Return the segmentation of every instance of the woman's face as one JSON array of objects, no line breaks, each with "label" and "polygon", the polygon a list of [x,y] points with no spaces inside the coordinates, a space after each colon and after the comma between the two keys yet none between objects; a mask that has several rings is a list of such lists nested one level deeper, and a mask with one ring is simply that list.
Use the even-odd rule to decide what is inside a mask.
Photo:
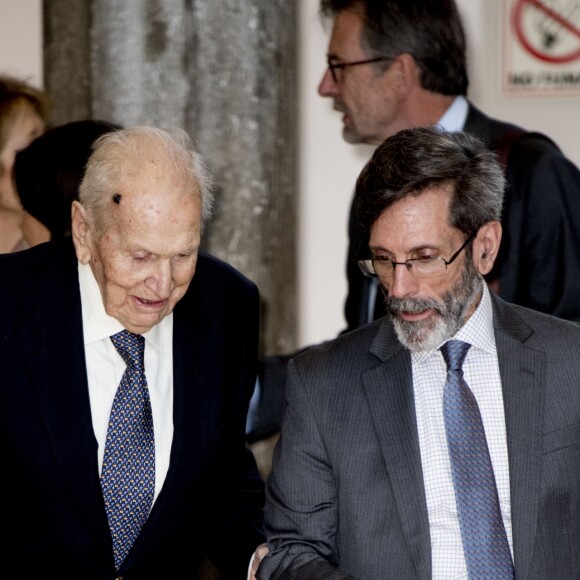
[{"label": "woman's face", "polygon": [[9,209],[20,210],[20,204],[17,193],[14,188],[12,173],[17,152],[27,147],[31,142],[45,131],[45,124],[43,120],[35,111],[31,105],[27,104],[22,104],[15,113],[16,117],[5,146],[0,153],[0,207],[4,207]]},{"label": "woman's face", "polygon": [[0,153],[0,159],[3,169],[11,174],[17,152],[25,148],[37,137],[44,133],[45,129],[45,123],[30,105],[22,105],[16,113],[16,119],[7,140],[6,145]]}]

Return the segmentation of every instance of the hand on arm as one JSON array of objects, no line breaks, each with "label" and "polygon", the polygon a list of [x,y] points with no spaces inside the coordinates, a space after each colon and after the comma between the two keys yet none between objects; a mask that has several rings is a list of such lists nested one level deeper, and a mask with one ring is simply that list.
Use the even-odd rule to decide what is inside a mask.
[{"label": "hand on arm", "polygon": [[256,580],[256,574],[261,561],[264,557],[269,551],[266,543],[265,543],[258,546],[251,559],[249,572],[248,576],[248,580]]}]

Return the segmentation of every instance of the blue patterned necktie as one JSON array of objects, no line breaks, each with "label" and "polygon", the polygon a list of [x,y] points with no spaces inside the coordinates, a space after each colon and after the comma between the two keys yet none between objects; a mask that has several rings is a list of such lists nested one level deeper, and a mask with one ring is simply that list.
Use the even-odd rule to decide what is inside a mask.
[{"label": "blue patterned necktie", "polygon": [[441,347],[448,371],[444,392],[444,419],[461,534],[469,580],[514,579],[514,570],[506,533],[501,514],[496,484],[480,412],[476,399],[463,378],[462,364],[471,345],[458,340],[450,340]]},{"label": "blue patterned necktie", "polygon": [[113,403],[107,433],[101,477],[101,483],[109,525],[113,541],[114,556],[116,569],[120,567],[139,533],[149,514],[153,500],[155,483],[155,460],[152,412],[144,369],[144,337],[125,330],[111,337],[111,340],[127,366],[116,393]]}]

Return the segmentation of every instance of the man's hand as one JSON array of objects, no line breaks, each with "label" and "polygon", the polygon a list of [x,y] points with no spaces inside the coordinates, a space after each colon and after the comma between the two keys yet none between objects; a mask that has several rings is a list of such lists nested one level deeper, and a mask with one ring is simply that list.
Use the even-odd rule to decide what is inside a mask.
[{"label": "man's hand", "polygon": [[266,555],[269,551],[266,543],[259,545],[253,555],[250,570],[249,580],[256,580],[256,575],[259,565],[261,561]]}]

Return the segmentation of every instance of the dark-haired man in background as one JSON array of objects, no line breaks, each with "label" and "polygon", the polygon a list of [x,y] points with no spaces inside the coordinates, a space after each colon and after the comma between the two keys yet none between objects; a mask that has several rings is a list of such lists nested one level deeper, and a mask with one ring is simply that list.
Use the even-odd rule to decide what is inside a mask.
[{"label": "dark-haired man in background", "polygon": [[[547,137],[488,117],[467,100],[468,78],[465,59],[466,45],[462,23],[454,0],[321,0],[321,12],[334,20],[328,51],[328,67],[319,86],[320,95],[333,99],[335,109],[342,113],[343,137],[347,142],[377,145],[401,129],[437,124],[449,131],[463,130],[477,137],[498,154],[505,167],[507,187],[502,219],[503,241],[494,269],[487,278],[499,295],[508,301],[563,318],[580,322],[580,298],[577,289],[580,282],[580,172]],[[374,301],[373,288],[356,267],[356,257],[366,246],[351,211],[349,230],[350,241],[347,266],[349,287],[345,308],[348,331],[385,313],[381,301]]]}]

